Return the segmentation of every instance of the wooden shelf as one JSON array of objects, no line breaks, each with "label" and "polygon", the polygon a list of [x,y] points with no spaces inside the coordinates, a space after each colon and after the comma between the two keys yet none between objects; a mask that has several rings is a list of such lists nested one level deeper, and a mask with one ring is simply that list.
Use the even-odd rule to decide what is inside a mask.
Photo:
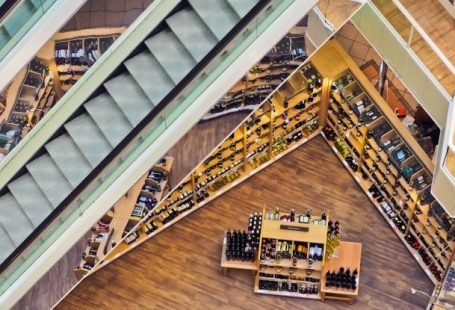
[{"label": "wooden shelf", "polygon": [[[384,216],[397,234],[435,284],[439,282],[435,277],[440,277],[449,263],[448,257],[451,253],[446,254],[447,247],[454,251],[455,243],[447,239],[448,233],[443,229],[436,232],[437,223],[428,216],[429,206],[419,200],[421,196],[425,192],[428,202],[428,191],[431,185],[431,177],[434,167],[425,153],[382,98],[336,40],[331,40],[312,58],[312,62],[322,75],[332,80],[337,86],[337,90],[330,92],[333,99],[329,104],[330,108],[327,123],[346,146],[363,173],[370,179],[367,186],[361,172],[353,172],[344,159],[337,151],[330,140],[329,143],[352,175],[370,197],[374,200],[368,192],[369,187],[374,184],[400,220],[404,222],[406,228],[405,232],[414,236],[418,241],[430,260],[430,266],[435,265],[440,272],[434,276],[429,270],[415,250],[412,249],[404,238],[405,234],[400,231],[378,203],[374,201],[377,208]],[[367,111],[373,111],[375,120],[365,119],[366,129],[374,131],[380,126],[388,124],[389,128],[375,137],[367,137],[364,131],[357,140],[349,127],[353,125],[359,125],[360,120],[356,110],[356,102],[361,98],[369,100],[362,103]],[[383,143],[395,137],[401,138],[396,145],[395,150],[405,146],[410,152],[401,163],[394,163],[396,159],[392,157],[392,152],[382,149],[378,143]],[[411,164],[420,165],[420,167],[409,173],[406,178],[400,175],[398,171]],[[424,176],[427,185],[416,190],[413,186],[418,176]],[[405,201],[409,207],[405,211],[401,205]],[[415,214],[414,209],[420,209],[423,213]],[[343,119],[339,119],[340,113],[345,115]],[[413,218],[417,219],[417,223],[413,225]],[[418,240],[420,235],[425,242]],[[360,124],[360,128],[365,128],[364,124]],[[332,60],[328,66],[328,59]],[[428,233],[422,234],[425,229]],[[447,257],[442,257],[442,252]],[[443,239],[439,238],[437,232]]]},{"label": "wooden shelf", "polygon": [[[219,103],[208,113],[203,118],[203,120],[212,119],[227,114],[239,111],[251,110],[255,110],[260,103],[253,105],[248,105],[246,101],[246,97],[251,96],[260,96],[263,100],[271,93],[282,83],[282,79],[267,80],[268,77],[285,74],[286,77],[293,73],[295,69],[303,63],[303,60],[291,60],[280,64],[266,63],[260,62],[247,73],[241,81],[240,81],[223,97],[222,104],[229,106],[231,102],[236,104],[232,104],[233,108],[225,108],[221,111],[219,111],[221,103]],[[266,89],[260,92],[256,88],[261,86],[270,86],[270,89]],[[239,98],[241,102],[237,102]]]},{"label": "wooden shelf", "polygon": [[[125,231],[131,228],[143,219],[132,217],[133,210],[137,205],[137,201],[142,192],[143,187],[147,180],[148,173],[140,178],[133,186],[111,209],[105,216],[105,218],[109,218],[108,231],[103,231],[101,232],[97,230],[92,234],[91,243],[85,250],[86,255],[79,265],[74,271],[77,278],[84,276],[90,271],[83,267],[86,263],[90,263],[94,265],[103,259],[112,248],[121,243],[125,235]],[[174,159],[170,157],[166,157],[166,166],[155,165],[150,171],[157,169],[164,169],[170,173]],[[162,185],[162,190],[154,195],[157,200],[160,201],[167,181],[163,181],[159,183]],[[96,255],[91,255],[93,256],[91,261],[87,261],[89,250],[96,250]],[[103,238],[99,241],[93,241],[99,233],[103,235]]]},{"label": "wooden shelf", "polygon": [[433,283],[437,284],[438,282],[428,268],[423,262],[417,251],[412,248],[404,238],[404,234],[400,231],[392,220],[384,211],[381,206],[374,198],[368,190],[373,183],[369,180],[364,180],[360,172],[353,172],[344,158],[338,151],[334,145],[333,142],[328,140],[324,133],[321,134],[330,146],[332,150],[340,160],[351,175],[369,198],[378,211],[383,217],[405,246]]},{"label": "wooden shelf", "polygon": [[[359,243],[341,241],[339,246],[336,250],[337,257],[330,259],[326,259],[324,267],[322,271],[321,284],[321,293],[327,293],[350,296],[348,295],[357,296],[359,291],[361,257],[362,245]],[[338,271],[342,266],[345,270],[350,269],[351,272],[355,270],[359,271],[358,272],[357,277],[357,285],[356,290],[352,291],[343,290],[339,290],[331,288],[326,288],[326,283],[325,274],[328,272]]]}]

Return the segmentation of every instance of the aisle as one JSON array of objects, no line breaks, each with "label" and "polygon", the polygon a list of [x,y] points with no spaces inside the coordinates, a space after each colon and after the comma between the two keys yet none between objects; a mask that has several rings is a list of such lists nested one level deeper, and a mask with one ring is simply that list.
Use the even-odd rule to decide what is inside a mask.
[{"label": "aisle", "polygon": [[330,210],[332,218],[340,220],[342,239],[363,243],[363,255],[360,294],[355,304],[347,309],[409,309],[424,308],[428,298],[409,293],[411,287],[431,293],[433,286],[400,241],[386,223],[335,156],[320,136],[297,150],[179,223],[90,277],[78,286],[57,309],[101,308],[106,309],[180,309],[184,308],[199,309],[315,309],[343,309],[347,307],[346,303],[310,301],[293,298],[280,298],[253,294],[253,282],[249,272],[231,272],[229,277],[223,277],[219,267],[222,234],[227,229],[245,227],[248,213],[260,211],[264,205],[270,208],[279,207],[286,210],[293,206],[300,211],[308,207],[317,212],[324,209]]}]

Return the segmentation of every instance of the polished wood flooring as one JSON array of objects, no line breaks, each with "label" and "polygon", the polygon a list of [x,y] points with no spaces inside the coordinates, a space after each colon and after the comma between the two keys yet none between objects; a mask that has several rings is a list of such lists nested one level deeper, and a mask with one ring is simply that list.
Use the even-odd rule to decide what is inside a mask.
[{"label": "polished wood flooring", "polygon": [[[423,309],[428,300],[424,295],[413,295],[409,292],[411,287],[430,293],[434,287],[405,248],[321,137],[317,137],[204,207],[112,263],[85,280],[72,291],[56,309],[345,309]],[[231,271],[228,277],[223,276],[219,267],[223,232],[228,229],[245,229],[248,213],[261,211],[263,207],[287,209],[292,207],[302,211],[310,207],[316,214],[325,209],[329,210],[332,218],[340,221],[342,239],[363,243],[362,269],[360,281],[360,294],[354,305],[331,301],[325,303],[294,298],[275,297],[254,294],[251,273],[244,271]]]},{"label": "polished wood flooring", "polygon": [[452,45],[455,41],[455,20],[440,3],[439,0],[400,0],[413,17],[437,45],[449,60],[455,65],[455,50]]},{"label": "polished wood flooring", "polygon": [[[453,19],[445,10],[437,0],[421,0],[417,1],[411,0],[402,0],[404,5],[419,23],[427,34],[435,43],[452,63],[455,64],[455,53],[452,48],[455,37],[455,23]],[[411,42],[411,48],[422,62],[431,72],[451,96],[455,90],[455,77],[432,50],[423,38],[415,30]],[[407,43],[411,29],[410,24],[401,12],[393,3],[391,0],[373,0],[374,3]]]},{"label": "polished wood flooring", "polygon": [[91,234],[87,233],[33,286],[13,308],[15,310],[27,310],[31,309],[36,310],[42,310],[49,309],[63,297],[77,282],[73,272],[73,269],[81,262],[81,254],[85,249],[87,245],[87,238],[89,238]]}]

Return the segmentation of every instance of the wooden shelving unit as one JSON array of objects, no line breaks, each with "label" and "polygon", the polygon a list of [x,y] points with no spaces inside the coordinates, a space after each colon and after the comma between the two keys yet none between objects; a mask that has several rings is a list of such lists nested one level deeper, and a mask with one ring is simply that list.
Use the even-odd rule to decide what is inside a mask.
[{"label": "wooden shelving unit", "polygon": [[[221,258],[221,267],[226,277],[229,269],[251,270],[253,273],[255,293],[262,294],[320,300],[331,299],[348,301],[352,303],[359,292],[360,278],[361,244],[357,243],[342,241],[331,257],[326,257],[326,251],[328,234],[334,227],[330,220],[328,212],[324,212],[320,217],[307,214],[286,213],[278,211],[268,211],[264,209],[260,220],[248,227],[256,227],[253,234],[249,229],[248,234],[243,234],[243,239],[236,239],[235,233],[228,233],[232,242],[236,242],[229,252],[230,259],[227,259],[227,236],[224,237]],[[332,273],[341,272],[341,269],[355,271],[355,288],[348,288],[346,283],[344,288],[335,288],[334,284],[326,285],[326,273]],[[259,247],[255,261],[246,260],[248,250],[256,251],[254,239],[257,233]],[[237,238],[241,238],[242,234],[238,232]],[[232,251],[237,254],[232,259]],[[342,284],[341,277],[338,284]],[[260,236],[257,227],[260,227]]]},{"label": "wooden shelving unit", "polygon": [[17,77],[20,81],[17,80],[13,82],[14,87],[8,90],[8,97],[6,114],[2,116],[3,122],[1,125],[0,134],[11,136],[11,132],[16,132],[11,140],[5,148],[7,154],[36,124],[39,120],[54,104],[54,94],[53,85],[54,87],[53,77],[49,70],[49,61],[39,58],[34,58]]},{"label": "wooden shelving unit", "polygon": [[[136,226],[142,219],[151,207],[141,202],[141,197],[156,199],[156,203],[160,202],[167,190],[168,181],[168,177],[171,171],[174,159],[171,157],[164,157],[165,162],[156,164],[114,205],[92,229],[92,235],[84,252],[83,257],[78,267],[74,271],[77,279],[79,280],[87,274],[95,265],[103,257],[130,232],[131,228]],[[163,173],[167,176],[158,181],[153,176],[154,172]],[[147,186],[152,184],[157,189],[153,192],[147,191]]]},{"label": "wooden shelving unit", "polygon": [[276,90],[240,125],[210,154],[160,203],[137,224],[129,233],[135,236],[131,242],[126,242],[127,236],[100,261],[95,270],[111,262],[132,249],[211,201],[235,186],[303,144],[320,133],[319,118],[319,108],[322,90],[328,87],[319,77],[318,72],[307,62]]},{"label": "wooden shelving unit", "polygon": [[[322,271],[326,260],[325,256],[328,228],[329,215],[323,223],[318,219],[311,218],[311,222],[307,223],[291,222],[285,222],[281,220],[274,220],[268,219],[265,215],[267,211],[263,211],[262,227],[259,245],[263,247],[258,254],[258,272],[255,280],[254,289],[255,293],[304,298],[311,299],[321,299],[320,290],[320,281],[323,276]],[[270,251],[276,251],[275,258],[269,258],[264,255],[264,244],[275,244],[275,248]],[[296,250],[298,245],[305,249],[305,257],[296,256]],[[264,289],[261,283],[275,284],[277,289],[275,290]],[[282,243],[286,243],[286,251],[277,251]],[[316,252],[312,255],[312,249],[320,248],[322,254],[318,256]],[[285,286],[292,289],[283,289],[284,284]],[[280,218],[286,214],[280,213]]]},{"label": "wooden shelving unit", "polygon": [[117,27],[111,30],[112,33],[108,34],[85,33],[85,31],[81,31],[76,33],[72,32],[73,36],[59,39],[55,41],[55,62],[57,66],[57,73],[59,77],[60,86],[63,92],[67,92],[85,73],[107,49],[111,46],[121,33]]},{"label": "wooden shelving unit", "polygon": [[[431,195],[432,172],[435,168],[422,149],[407,131],[382,98],[371,85],[363,74],[336,41],[330,41],[312,61],[323,76],[328,76],[333,83],[328,106],[327,128],[323,134],[329,144],[359,185],[368,195],[377,209],[384,217],[435,285],[440,281],[445,269],[449,266],[449,259],[455,249],[455,244],[448,235],[447,227],[437,222],[430,212],[437,203]],[[337,60],[336,65],[329,68],[325,62],[330,57]]]}]

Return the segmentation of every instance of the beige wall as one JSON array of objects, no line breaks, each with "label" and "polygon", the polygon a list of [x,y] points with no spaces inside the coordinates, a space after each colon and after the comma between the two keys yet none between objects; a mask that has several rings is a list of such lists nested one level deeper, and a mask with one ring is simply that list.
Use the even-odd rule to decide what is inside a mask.
[{"label": "beige wall", "polygon": [[439,0],[439,1],[442,5],[455,20],[455,1],[454,4],[451,4],[449,0]]}]

